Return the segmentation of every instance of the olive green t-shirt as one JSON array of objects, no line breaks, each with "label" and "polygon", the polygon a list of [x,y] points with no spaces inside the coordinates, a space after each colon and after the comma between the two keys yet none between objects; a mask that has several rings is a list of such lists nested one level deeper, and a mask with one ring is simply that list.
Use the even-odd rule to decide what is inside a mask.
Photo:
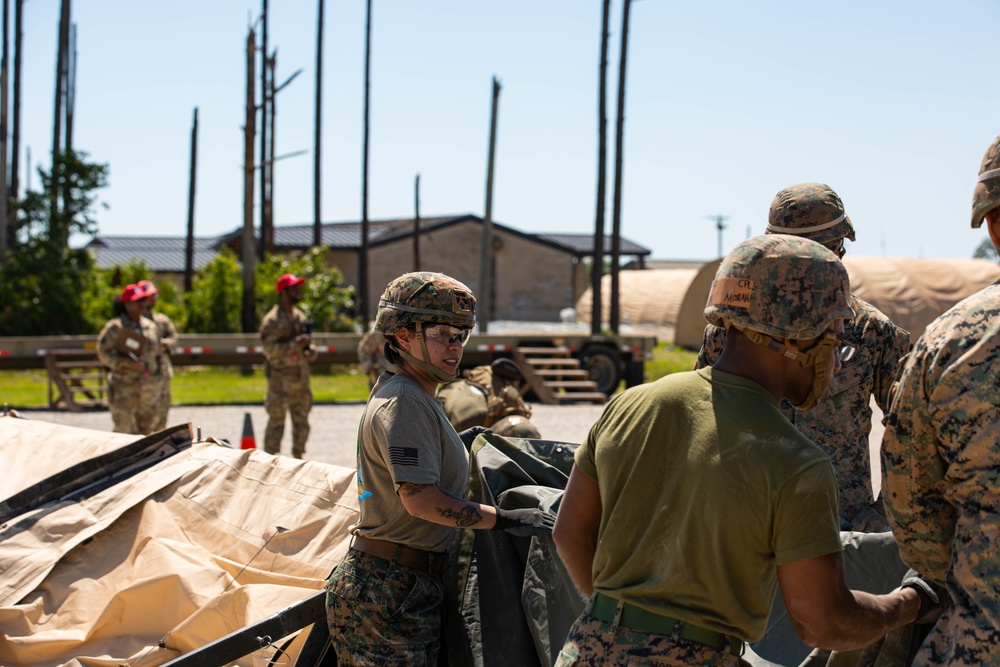
[{"label": "olive green t-shirt", "polygon": [[762,386],[741,377],[708,368],[674,375],[627,390],[611,402],[576,453],[575,461],[580,470],[598,482],[603,510],[593,568],[594,590],[654,612],[753,642],[763,635],[777,583],[776,566],[842,550],[837,517],[837,484],[829,457],[786,420],[773,397]]}]

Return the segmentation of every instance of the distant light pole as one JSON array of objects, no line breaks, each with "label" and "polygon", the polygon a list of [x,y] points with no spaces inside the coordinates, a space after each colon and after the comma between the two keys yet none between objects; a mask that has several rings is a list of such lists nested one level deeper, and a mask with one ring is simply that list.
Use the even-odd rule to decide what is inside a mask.
[{"label": "distant light pole", "polygon": [[706,216],[711,220],[715,221],[718,232],[718,257],[723,257],[723,245],[722,243],[723,231],[726,227],[723,222],[729,219],[729,216],[718,214],[713,216]]}]

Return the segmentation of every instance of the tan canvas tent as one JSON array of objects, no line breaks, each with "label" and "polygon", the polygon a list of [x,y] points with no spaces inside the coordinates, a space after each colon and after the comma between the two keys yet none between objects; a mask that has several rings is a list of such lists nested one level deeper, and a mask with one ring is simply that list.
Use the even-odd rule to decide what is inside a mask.
[{"label": "tan canvas tent", "polygon": [[[158,665],[273,614],[321,590],[325,578],[347,548],[347,527],[356,517],[356,482],[353,470],[220,446],[211,442],[191,442],[189,426],[165,430],[163,442],[149,443],[149,450],[163,452],[160,461],[109,486],[99,475],[63,500],[41,504],[2,523],[0,535],[0,664],[25,666]],[[129,449],[150,438],[103,433],[11,417],[0,417],[0,457],[20,464],[0,480],[0,511],[9,517],[25,491],[39,492],[49,480],[54,488],[77,480],[48,474],[69,464],[132,456]],[[276,650],[264,641],[256,657],[270,657]],[[293,642],[280,661],[285,663],[298,649]],[[261,664],[251,654],[234,664]],[[86,476],[87,470],[77,467],[73,476]]]},{"label": "tan canvas tent", "polygon": [[[954,260],[861,257],[848,256],[843,259],[851,279],[852,293],[876,306],[898,325],[907,330],[915,341],[931,321],[960,301],[1000,279],[1000,264],[981,259]],[[673,343],[692,349],[700,348],[706,323],[703,313],[708,294],[720,261],[715,259],[696,270],[682,269],[623,271],[620,275],[621,309],[623,321],[635,325],[647,324],[673,328]],[[589,289],[577,301],[577,320],[589,321],[592,299]],[[602,283],[605,320],[609,311],[610,281],[606,275]]]}]

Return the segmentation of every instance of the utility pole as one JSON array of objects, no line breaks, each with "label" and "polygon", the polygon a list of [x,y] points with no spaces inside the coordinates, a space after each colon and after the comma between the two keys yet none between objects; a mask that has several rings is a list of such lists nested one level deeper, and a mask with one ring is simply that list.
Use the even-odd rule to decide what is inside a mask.
[{"label": "utility pole", "polygon": [[481,293],[478,300],[478,309],[479,315],[477,319],[480,333],[487,333],[491,317],[491,312],[493,297],[492,271],[493,265],[493,235],[492,204],[498,101],[501,87],[495,75],[492,81],[492,105],[491,122],[489,142],[485,208],[481,254],[480,279],[480,289]]},{"label": "utility pole", "polygon": [[317,50],[315,96],[314,147],[314,181],[313,204],[314,221],[313,238],[313,247],[319,247],[322,242],[321,217],[321,135],[322,117],[321,113],[322,103],[323,32],[324,18],[324,0],[318,0],[317,39]]},{"label": "utility pole", "polygon": [[256,111],[255,94],[255,59],[256,53],[254,32],[252,28],[248,32],[246,51],[247,67],[244,137],[245,152],[244,159],[244,222],[241,245],[243,269],[243,292],[241,322],[243,333],[250,333],[256,330],[255,297],[255,252],[253,214],[254,192],[254,148]]},{"label": "utility pole", "polygon": [[76,92],[75,86],[76,82],[77,53],[76,44],[76,23],[71,24],[68,58],[66,65],[67,75],[66,84],[66,96],[65,100],[66,110],[65,149],[69,153],[74,147],[74,128]]},{"label": "utility pole", "polygon": [[362,319],[366,331],[370,320],[369,289],[369,231],[368,208],[369,144],[370,98],[370,63],[371,33],[371,16],[372,0],[367,0],[365,51],[363,145],[362,189],[361,249],[358,265],[358,291],[357,296],[358,314]]},{"label": "utility pole", "polygon": [[723,232],[726,227],[723,223],[730,218],[729,217],[721,214],[717,214],[713,216],[708,216],[708,219],[712,220],[716,223],[716,227],[718,232],[718,252],[717,256],[720,258],[723,257]]},{"label": "utility pole", "polygon": [[615,186],[613,208],[613,221],[611,259],[611,288],[610,327],[613,333],[618,334],[620,318],[619,279],[619,263],[621,230],[621,206],[623,170],[625,95],[626,67],[629,23],[631,0],[624,0],[618,90],[616,142]]},{"label": "utility pole", "polygon": [[[15,0],[14,51],[14,66],[12,100],[13,107],[12,112],[11,165],[9,201],[16,203],[19,199],[19,163],[20,141],[20,100],[21,78],[21,62],[23,39],[22,23],[23,5],[24,0]],[[8,212],[8,219],[11,225],[10,230],[13,230],[14,212],[11,208]],[[10,232],[7,240],[12,240]]]},{"label": "utility pole", "polygon": [[607,124],[606,101],[610,0],[604,0],[603,4],[599,78],[599,99],[598,122],[599,127],[597,201],[596,206],[593,261],[591,271],[592,310],[591,317],[591,333],[596,336],[600,334],[603,314],[603,302],[602,287],[606,208],[606,162]]},{"label": "utility pole", "polygon": [[188,202],[187,232],[185,254],[184,291],[187,292],[191,291],[193,284],[194,262],[194,223],[197,153],[198,119],[198,108],[194,107],[193,122],[191,134]]}]

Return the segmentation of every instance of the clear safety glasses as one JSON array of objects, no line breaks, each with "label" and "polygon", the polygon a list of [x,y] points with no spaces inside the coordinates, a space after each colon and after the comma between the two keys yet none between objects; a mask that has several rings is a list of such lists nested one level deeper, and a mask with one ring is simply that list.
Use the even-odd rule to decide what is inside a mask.
[{"label": "clear safety glasses", "polygon": [[424,335],[428,338],[449,346],[458,343],[463,347],[467,345],[472,333],[471,329],[465,329],[441,324],[423,328]]},{"label": "clear safety glasses", "polygon": [[852,343],[846,340],[842,335],[828,331],[825,335],[825,344],[831,346],[835,346],[837,357],[842,364],[846,363],[852,359],[857,350],[856,346]]}]

